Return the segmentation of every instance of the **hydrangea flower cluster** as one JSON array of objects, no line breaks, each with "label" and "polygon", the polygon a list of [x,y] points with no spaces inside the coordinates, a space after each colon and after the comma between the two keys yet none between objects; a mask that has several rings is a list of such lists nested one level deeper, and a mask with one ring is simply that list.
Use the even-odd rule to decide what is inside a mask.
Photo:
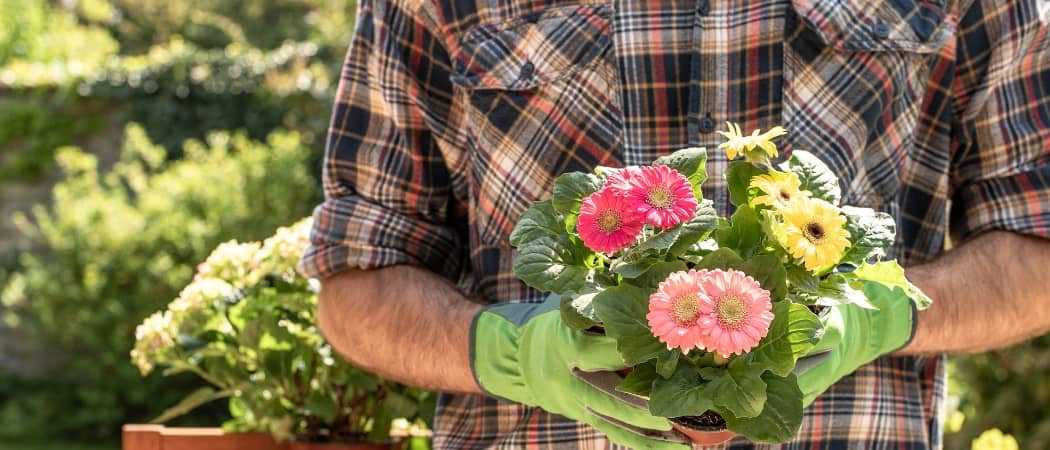
[{"label": "hydrangea flower cluster", "polygon": [[136,344],[131,353],[131,359],[143,375],[149,374],[157,364],[166,365],[174,364],[185,355],[181,349],[179,337],[210,330],[231,337],[235,336],[236,330],[225,313],[227,309],[236,304],[247,295],[247,291],[263,283],[266,278],[279,278],[288,283],[299,282],[307,292],[308,280],[296,280],[295,266],[299,255],[306,249],[311,220],[305,219],[289,227],[282,227],[271,237],[262,242],[240,243],[233,240],[219,245],[198,268],[194,278],[166,308],[152,315],[136,328]]}]

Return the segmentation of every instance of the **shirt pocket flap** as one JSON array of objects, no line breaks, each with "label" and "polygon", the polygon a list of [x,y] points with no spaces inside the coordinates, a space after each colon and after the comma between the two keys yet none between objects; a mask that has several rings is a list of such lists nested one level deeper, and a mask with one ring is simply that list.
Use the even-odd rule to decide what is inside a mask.
[{"label": "shirt pocket flap", "polygon": [[536,13],[520,16],[503,23],[475,27],[465,35],[453,56],[453,70],[452,81],[469,89],[528,90],[571,74],[597,60],[611,45],[610,21],[613,8],[608,4],[588,4],[552,8]]},{"label": "shirt pocket flap", "polygon": [[815,31],[826,45],[841,51],[898,51],[920,53],[935,53],[954,36],[957,20],[953,14],[934,1],[914,0],[792,0],[793,7],[806,25]]}]

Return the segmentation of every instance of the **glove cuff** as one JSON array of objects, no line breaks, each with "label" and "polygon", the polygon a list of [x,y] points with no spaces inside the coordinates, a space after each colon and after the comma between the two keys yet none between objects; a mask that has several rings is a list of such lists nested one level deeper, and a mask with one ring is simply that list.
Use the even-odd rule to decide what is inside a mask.
[{"label": "glove cuff", "polygon": [[471,368],[475,381],[485,394],[491,397],[518,403],[530,403],[531,396],[526,388],[519,359],[519,351],[521,331],[520,327],[503,314],[513,307],[527,305],[501,304],[487,307],[478,312],[473,319],[470,334],[470,356]]}]

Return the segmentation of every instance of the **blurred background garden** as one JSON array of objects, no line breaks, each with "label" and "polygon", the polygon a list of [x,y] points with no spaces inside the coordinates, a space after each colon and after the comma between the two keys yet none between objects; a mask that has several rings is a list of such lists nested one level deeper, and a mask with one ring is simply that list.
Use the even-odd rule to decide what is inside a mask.
[{"label": "blurred background garden", "polygon": [[[227,240],[260,241],[307,216],[320,197],[319,178],[324,135],[342,59],[353,31],[354,0],[0,0],[0,449],[118,449],[122,423],[146,423],[205,384],[194,374],[154,371],[144,378],[130,359],[137,324],[179,296],[213,249]],[[952,360],[947,449],[970,448],[975,438],[994,428],[1014,437],[1023,449],[1050,449],[1050,337],[1007,350]],[[228,403],[215,400],[169,422],[174,425],[216,426],[231,418]],[[986,449],[1015,448],[1010,438],[991,431],[973,446]],[[326,415],[316,404],[304,414]]]}]

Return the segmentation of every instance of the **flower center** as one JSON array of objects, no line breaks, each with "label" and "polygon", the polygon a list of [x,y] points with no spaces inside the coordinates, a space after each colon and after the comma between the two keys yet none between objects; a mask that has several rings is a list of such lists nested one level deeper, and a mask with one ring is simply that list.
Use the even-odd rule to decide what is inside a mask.
[{"label": "flower center", "polygon": [[782,200],[786,201],[790,201],[791,199],[791,195],[787,192],[781,189],[779,195]]},{"label": "flower center", "polygon": [[804,232],[807,239],[812,242],[817,243],[821,242],[825,237],[825,231],[823,226],[818,223],[812,222],[806,224],[804,228]]},{"label": "flower center", "polygon": [[720,324],[732,328],[736,328],[744,322],[748,314],[747,308],[743,300],[733,295],[726,295],[718,300],[717,309],[718,320]]},{"label": "flower center", "polygon": [[696,320],[699,314],[699,300],[696,294],[688,294],[674,299],[671,310],[673,318],[677,324],[684,326],[693,324]]},{"label": "flower center", "polygon": [[619,213],[613,210],[606,210],[601,212],[597,221],[598,228],[605,233],[611,233],[617,231],[621,228],[621,219]]},{"label": "flower center", "polygon": [[662,186],[656,186],[649,190],[645,201],[651,206],[657,208],[666,208],[672,205],[673,196],[670,190]]}]

